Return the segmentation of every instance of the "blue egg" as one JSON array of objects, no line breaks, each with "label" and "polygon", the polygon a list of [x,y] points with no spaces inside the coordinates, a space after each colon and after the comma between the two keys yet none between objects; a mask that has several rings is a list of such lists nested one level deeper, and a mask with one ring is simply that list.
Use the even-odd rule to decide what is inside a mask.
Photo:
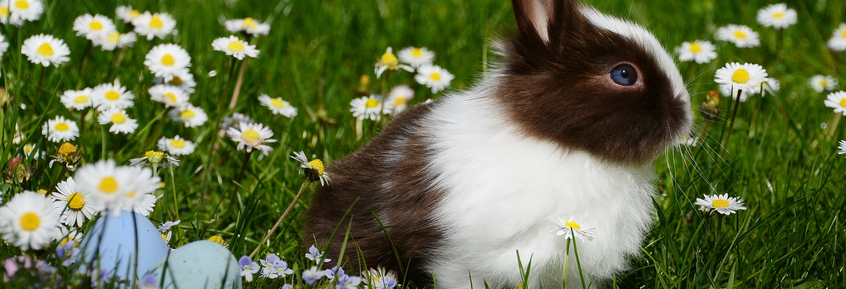
[{"label": "blue egg", "polygon": [[212,289],[232,288],[239,289],[243,286],[237,259],[224,247],[211,241],[203,240],[193,242],[176,249],[153,265],[146,274],[153,274],[159,283],[162,279],[164,271],[164,288],[205,288]]},{"label": "blue egg", "polygon": [[[85,235],[81,243],[81,253],[77,261],[83,260],[83,269],[91,265],[95,268],[104,269],[121,280],[129,280],[145,272],[158,260],[167,255],[169,248],[155,226],[145,217],[135,212],[123,211],[118,217],[109,214],[98,219],[94,226]],[[134,269],[137,261],[137,269]]]}]

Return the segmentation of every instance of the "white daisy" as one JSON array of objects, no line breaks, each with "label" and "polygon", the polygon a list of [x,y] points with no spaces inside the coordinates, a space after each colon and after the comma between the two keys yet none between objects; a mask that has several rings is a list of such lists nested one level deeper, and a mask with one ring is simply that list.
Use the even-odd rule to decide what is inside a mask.
[{"label": "white daisy", "polygon": [[137,120],[130,118],[129,117],[124,109],[115,107],[106,110],[102,110],[98,117],[98,121],[101,125],[112,124],[109,131],[116,134],[121,133],[125,134],[129,134],[133,132],[137,129],[138,125]]},{"label": "white daisy", "polygon": [[34,144],[27,144],[23,146],[22,151],[27,159],[31,158],[29,157],[33,155],[35,156],[32,158],[37,158],[41,155],[39,151]]},{"label": "white daisy", "polygon": [[838,84],[838,80],[833,77],[834,76],[829,75],[825,76],[821,75],[814,75],[809,81],[810,86],[817,92],[822,92],[827,90],[831,91],[837,88]]},{"label": "white daisy", "polygon": [[124,194],[122,210],[134,211],[144,216],[148,216],[153,209],[158,198],[151,194],[160,187],[158,184],[161,180],[158,176],[153,176],[152,171],[148,168],[137,166],[130,166],[128,167],[120,167],[119,169],[128,171],[129,174],[134,176],[129,188]]},{"label": "white daisy", "polygon": [[113,31],[108,33],[99,35],[93,39],[95,45],[101,46],[101,50],[107,51],[111,51],[117,48],[132,47],[137,40],[137,35],[133,32],[123,34],[117,31]]},{"label": "white daisy", "polygon": [[130,159],[130,165],[135,166],[143,166],[148,165],[162,167],[179,167],[179,160],[172,156],[163,152],[151,150],[145,153],[143,157]]},{"label": "white daisy", "polygon": [[[241,122],[239,128],[230,127],[227,132],[231,139],[237,143],[238,143],[237,150],[243,150],[246,146],[246,151],[251,152],[253,148],[261,151],[266,157],[273,149],[269,146],[265,144],[275,142],[277,141],[269,138],[273,136],[273,132],[268,128],[259,123],[247,123]],[[263,158],[260,154],[259,159]]]},{"label": "white daisy", "polygon": [[377,76],[377,80],[385,71],[397,71],[401,69],[411,72],[413,72],[414,68],[410,66],[401,64],[400,65],[399,60],[396,55],[392,53],[392,48],[388,47],[385,53],[381,56],[379,61],[375,64],[375,72]]},{"label": "white daisy", "polygon": [[744,63],[743,64],[732,62],[721,68],[716,71],[715,82],[725,86],[729,86],[735,90],[740,90],[747,91],[751,94],[757,92],[760,88],[761,83],[763,82],[768,75],[764,68],[757,64]]},{"label": "white daisy", "polygon": [[229,37],[223,37],[215,39],[212,43],[213,50],[217,51],[221,51],[240,60],[247,56],[254,58],[258,57],[259,50],[255,49],[255,45],[251,45],[235,36],[230,35]]},{"label": "white daisy", "polygon": [[679,56],[679,61],[694,61],[701,64],[710,62],[717,57],[716,47],[708,41],[696,40],[692,42],[683,42],[681,46],[676,48],[676,52]]},{"label": "white daisy", "polygon": [[747,26],[730,24],[719,28],[717,32],[717,40],[732,42],[738,47],[743,48],[760,46],[759,34]]},{"label": "white daisy", "polygon": [[437,93],[450,85],[451,80],[453,80],[454,76],[446,70],[436,65],[425,65],[418,68],[418,73],[415,77],[415,79],[419,84],[424,85],[429,88],[431,88],[432,93]]},{"label": "white daisy", "polygon": [[307,176],[311,179],[315,180],[319,180],[322,186],[328,185],[330,180],[330,176],[326,173],[323,162],[319,159],[315,159],[311,161],[308,160],[304,152],[300,151],[301,152],[294,152],[291,158],[300,162],[300,173],[305,171]]},{"label": "white daisy", "polygon": [[838,147],[839,149],[838,154],[846,154],[846,142],[845,140],[841,140]]},{"label": "white daisy", "polygon": [[163,104],[167,107],[180,107],[184,106],[188,104],[189,97],[187,93],[182,89],[176,86],[164,84],[155,85],[148,90],[151,96],[151,100],[159,102]]},{"label": "white daisy", "polygon": [[188,155],[192,153],[195,149],[195,145],[192,141],[186,140],[177,135],[172,138],[168,138],[164,137],[157,141],[157,145],[158,149],[162,151],[167,151],[169,154],[178,156],[181,155]]},{"label": "white daisy", "polygon": [[60,212],[53,206],[52,202],[43,196],[31,191],[25,191],[11,198],[5,207],[0,207],[0,232],[5,240],[9,243],[24,250],[32,249],[37,250],[44,247],[54,240],[59,233],[59,216]]},{"label": "white daisy", "polygon": [[785,3],[778,3],[769,5],[759,10],[757,16],[757,22],[766,27],[773,27],[777,29],[787,28],[787,27],[796,23],[797,21],[797,12],[793,9],[789,9]]},{"label": "white daisy", "polygon": [[50,196],[55,200],[54,205],[62,212],[62,217],[61,222],[69,226],[74,226],[81,227],[86,220],[90,220],[96,212],[102,209],[94,202],[90,202],[89,198],[87,197],[88,193],[80,190],[72,177],[57,184],[56,191]]},{"label": "white daisy", "polygon": [[10,43],[6,42],[5,38],[6,37],[1,34],[0,35],[0,57],[2,57],[5,53],[7,50],[9,46],[9,44]]},{"label": "white daisy", "polygon": [[93,106],[98,108],[98,110],[102,111],[114,108],[128,108],[134,106],[134,96],[131,91],[128,91],[125,87],[118,84],[104,83],[93,88],[91,95],[91,99]]},{"label": "white daisy", "polygon": [[173,77],[165,83],[176,86],[183,89],[186,93],[190,94],[195,92],[196,83],[192,74],[186,69],[173,75]]},{"label": "white daisy", "polygon": [[414,96],[414,91],[409,86],[405,85],[399,85],[394,87],[393,87],[389,94],[385,104],[388,108],[389,107],[392,114],[397,114],[405,110],[407,106],[408,101]]},{"label": "white daisy", "polygon": [[82,110],[88,107],[92,106],[91,96],[93,91],[91,88],[87,88],[78,91],[72,90],[65,91],[61,97],[60,96],[60,101],[69,109]]},{"label": "white daisy", "polygon": [[833,32],[832,37],[827,43],[827,45],[831,50],[836,51],[846,51],[846,23],[841,23],[839,27]]},{"label": "white daisy", "polygon": [[49,121],[42,126],[42,134],[46,136],[49,141],[59,143],[68,141],[72,141],[79,136],[79,129],[76,123],[67,119],[62,116],[59,116]]},{"label": "white daisy", "polygon": [[780,81],[777,80],[773,78],[767,77],[761,85],[764,97],[767,94],[774,94],[779,91],[780,91]]},{"label": "white daisy", "polygon": [[116,9],[116,14],[118,19],[122,20],[125,23],[129,23],[140,17],[141,13],[137,10],[134,9],[130,6],[118,6]]},{"label": "white daisy", "polygon": [[[10,12],[9,9],[9,4],[8,0],[0,0],[0,23],[4,24],[4,25],[9,23]],[[22,20],[21,23],[15,25],[22,25]]]},{"label": "white daisy", "polygon": [[156,77],[163,77],[165,81],[170,81],[174,75],[187,73],[188,67],[191,66],[191,57],[184,49],[177,45],[173,44],[161,44],[152,48],[145,58],[144,63]]},{"label": "white daisy", "polygon": [[207,115],[203,109],[194,106],[189,103],[184,106],[170,110],[168,114],[170,118],[184,123],[185,127],[197,127],[205,123],[208,119]]},{"label": "white daisy", "polygon": [[568,219],[560,217],[552,219],[555,225],[552,231],[558,236],[562,236],[566,239],[575,240],[575,238],[584,241],[592,241],[595,228],[585,228],[580,224],[574,221],[572,217]]},{"label": "white daisy", "polygon": [[350,111],[352,111],[353,117],[373,120],[380,120],[382,112],[386,113],[390,113],[389,107],[385,106],[383,112],[383,106],[381,102],[381,97],[376,95],[372,95],[370,96],[353,99],[350,103],[351,107]]},{"label": "white daisy", "polygon": [[279,114],[289,118],[291,118],[297,115],[297,108],[291,106],[290,103],[280,98],[272,98],[265,94],[261,94],[258,98],[261,104],[267,107],[271,110],[273,114]]},{"label": "white daisy", "polygon": [[830,93],[824,103],[826,107],[834,108],[834,113],[841,113],[846,117],[846,92],[842,91],[837,91],[839,92]]},{"label": "white daisy", "polygon": [[21,53],[27,56],[28,60],[33,63],[42,65],[46,67],[51,65],[58,66],[70,60],[69,57],[70,51],[67,45],[61,40],[50,35],[39,34],[31,37],[25,40],[21,48]]},{"label": "white daisy", "polygon": [[136,177],[133,172],[122,167],[117,167],[114,160],[110,159],[87,164],[79,168],[76,173],[74,179],[79,190],[85,192],[90,199],[100,206],[101,210],[118,214],[123,209],[126,202],[126,194],[135,190],[133,182]]},{"label": "white daisy", "polygon": [[77,32],[76,36],[83,36],[91,41],[101,36],[107,35],[112,32],[116,31],[116,27],[112,20],[105,16],[98,14],[93,16],[89,14],[85,14],[76,18],[73,24],[73,30]]},{"label": "white daisy", "polygon": [[42,2],[39,0],[13,0],[10,6],[8,2],[4,3],[0,3],[5,7],[9,7],[10,17],[9,22],[17,26],[21,26],[24,20],[29,21],[34,21],[39,20],[44,8]]},{"label": "white daisy", "polygon": [[248,17],[243,19],[237,19],[227,20],[223,23],[227,31],[234,32],[245,32],[254,36],[264,35],[268,35],[270,29],[270,25],[261,23],[252,18]]},{"label": "white daisy", "polygon": [[747,208],[743,206],[743,200],[738,198],[728,197],[728,194],[721,195],[708,195],[704,196],[704,199],[700,198],[697,198],[695,204],[700,206],[700,210],[707,211],[713,211],[721,214],[728,215],[734,213],[738,210],[744,210]]},{"label": "white daisy", "polygon": [[423,65],[431,65],[435,57],[434,53],[423,47],[419,48],[415,47],[408,47],[399,51],[398,57],[401,62],[406,63],[415,68],[419,67]]},{"label": "white daisy", "polygon": [[151,14],[150,12],[145,12],[132,21],[135,32],[142,36],[146,36],[148,41],[156,37],[163,38],[169,34],[172,33],[176,25],[176,21],[168,14],[163,12]]}]

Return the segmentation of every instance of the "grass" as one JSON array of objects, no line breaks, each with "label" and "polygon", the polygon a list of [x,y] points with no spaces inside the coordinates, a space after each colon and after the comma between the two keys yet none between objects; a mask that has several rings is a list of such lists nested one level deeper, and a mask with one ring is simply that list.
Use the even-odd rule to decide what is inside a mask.
[{"label": "grass", "polygon": [[[90,1],[47,1],[42,19],[19,28],[7,25],[0,28],[11,46],[2,59],[3,83],[9,95],[0,112],[0,163],[5,165],[22,150],[11,142],[17,124],[27,141],[52,154],[59,145],[48,142],[40,132],[42,122],[59,114],[78,121],[80,113],[68,110],[57,101],[63,90],[91,87],[119,78],[136,96],[136,104],[128,113],[139,121],[140,127],[134,134],[115,136],[88,118],[84,136],[75,142],[84,151],[84,164],[112,158],[121,165],[153,148],[158,138],[178,134],[199,144],[194,154],[180,158],[182,165],[162,175],[167,184],[151,218],[154,223],[182,219],[170,243],[172,248],[216,235],[222,236],[235,256],[250,254],[294,198],[305,179],[289,156],[299,150],[330,164],[362,146],[377,130],[365,125],[365,137],[357,140],[349,105],[361,75],[374,76],[372,67],[387,47],[425,46],[437,54],[435,62],[456,75],[451,91],[466,89],[480,79],[486,61],[496,59],[487,45],[491,39],[516,27],[507,1],[384,1],[119,1],[137,9],[172,13],[177,22],[178,34],[162,40],[139,39],[118,69],[113,66],[118,54],[93,48],[87,55],[88,42],[70,29],[74,17],[86,13],[114,16],[116,4]],[[748,25],[761,34],[762,47],[741,49],[719,42],[718,58],[709,64],[679,63],[695,107],[704,101],[706,93],[717,88],[713,81],[714,71],[728,62],[760,63],[782,85],[778,94],[741,103],[730,141],[724,146],[729,98],[721,98],[722,116],[710,123],[697,115],[697,126],[706,130],[699,146],[672,150],[655,162],[659,178],[654,228],[646,238],[641,255],[633,260],[632,270],[616,277],[615,284],[620,288],[841,288],[846,284],[843,215],[846,211],[846,187],[842,177],[846,162],[837,152],[837,142],[846,137],[840,118],[822,104],[825,94],[812,91],[806,82],[814,74],[829,74],[842,81],[846,54],[830,52],[824,45],[838,24],[846,21],[846,3],[839,1],[790,1],[786,4],[798,11],[799,23],[785,30],[783,36],[754,22],[757,10],[770,2],[760,1],[588,1],[601,11],[640,23],[655,33],[660,42],[670,49],[695,38],[713,41],[716,28],[731,23]],[[153,83],[153,76],[143,65],[144,55],[157,43],[175,43],[186,49],[192,57],[191,70],[198,84],[190,103],[205,109],[211,120],[199,128],[186,128],[168,118],[160,106],[150,101],[146,91]],[[227,84],[232,62],[221,52],[211,51],[211,40],[228,35],[220,21],[248,16],[271,22],[271,35],[254,39],[261,57],[248,60],[240,101],[233,111],[226,109],[235,83]],[[218,137],[217,122],[233,112],[242,112],[271,127],[277,140],[270,155],[258,161],[256,152],[249,158],[243,178],[237,178],[246,159],[232,141]],[[283,256],[298,274],[311,266],[301,247],[302,220],[313,184],[254,259],[273,253]],[[28,37],[42,32],[63,39],[71,49],[71,61],[59,68],[47,67],[38,103],[31,105],[42,70],[21,56],[19,46]],[[74,175],[58,166],[48,167],[49,160],[25,160],[36,169],[31,180],[23,183],[3,182],[3,204],[20,191],[46,189],[56,180]],[[713,216],[697,210],[693,203],[701,195],[717,193],[743,198],[748,209],[731,216]],[[270,114],[255,98],[261,93],[288,100],[299,109],[299,115],[291,120]],[[26,254],[49,260],[50,250],[24,252],[8,244],[0,244],[0,259]],[[284,280],[259,279],[244,286],[253,289],[292,283],[305,284],[295,275]],[[414,103],[442,96],[417,86]],[[408,75],[393,78],[391,85],[411,81]],[[369,89],[380,91],[380,84],[374,80]]]}]

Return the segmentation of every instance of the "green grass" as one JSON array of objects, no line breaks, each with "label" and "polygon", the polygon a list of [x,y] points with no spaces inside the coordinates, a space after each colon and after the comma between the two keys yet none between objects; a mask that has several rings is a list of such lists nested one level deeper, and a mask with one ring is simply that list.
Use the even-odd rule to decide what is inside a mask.
[{"label": "green grass", "polygon": [[[84,150],[84,164],[112,157],[121,165],[155,147],[157,138],[178,134],[199,144],[195,152],[170,174],[160,174],[167,183],[151,219],[156,224],[179,217],[182,221],[170,244],[175,247],[219,234],[227,241],[234,256],[249,255],[293,199],[305,179],[288,155],[299,150],[330,164],[357,149],[376,133],[365,124],[365,138],[357,141],[349,105],[362,74],[372,76],[371,90],[381,90],[372,67],[387,47],[425,46],[436,53],[435,63],[456,75],[451,91],[466,89],[480,79],[485,62],[496,58],[487,45],[491,39],[516,27],[508,1],[385,1],[120,1],[140,10],[168,12],[177,20],[178,35],[151,42],[141,38],[127,51],[121,67],[113,68],[117,54],[93,48],[87,55],[88,42],[70,29],[75,16],[99,13],[114,19],[115,4],[90,1],[47,1],[42,19],[22,26],[0,26],[11,48],[2,57],[3,84],[9,94],[0,113],[0,165],[20,154],[21,146],[10,142],[17,123],[27,140],[51,154],[59,147],[41,136],[41,122],[60,114],[78,121],[80,113],[68,110],[57,101],[63,91],[90,87],[119,78],[136,96],[136,104],[128,113],[139,121],[139,130],[127,136],[110,134],[92,119],[85,120],[85,134],[75,142]],[[713,80],[714,71],[728,62],[751,62],[764,66],[771,76],[781,81],[781,91],[774,96],[754,97],[740,105],[730,141],[723,147],[729,100],[721,97],[723,117],[708,123],[697,114],[697,127],[707,129],[699,146],[673,150],[655,162],[659,176],[655,223],[630,271],[615,278],[619,288],[841,288],[846,284],[843,216],[846,211],[845,159],[837,154],[837,141],[846,138],[846,130],[823,104],[825,94],[812,91],[806,82],[814,74],[829,74],[846,84],[843,74],[846,54],[830,52],[824,45],[835,27],[846,20],[846,1],[791,1],[787,4],[798,11],[799,23],[785,30],[780,44],[775,30],[762,27],[755,22],[756,11],[770,2],[760,1],[663,1],[589,1],[601,11],[637,22],[653,31],[662,44],[671,49],[691,39],[709,40],[719,45],[718,58],[709,64],[679,63],[695,107],[704,101],[706,92],[718,89]],[[146,91],[154,81],[142,61],[152,45],[173,42],[185,48],[193,58],[191,70],[198,84],[190,103],[205,109],[211,120],[199,128],[188,128],[165,119],[161,106],[151,101]],[[252,40],[262,52],[258,59],[249,59],[239,105],[232,111],[226,109],[232,92],[226,90],[231,61],[221,52],[211,51],[211,40],[228,35],[220,21],[248,16],[272,22],[271,35]],[[218,137],[217,122],[234,111],[244,113],[272,128],[278,141],[270,155],[258,161],[254,153],[241,180],[235,183],[245,157],[230,140]],[[314,184],[253,260],[274,252],[286,258],[298,274],[311,265],[301,249],[302,219]],[[41,70],[20,54],[20,44],[29,37],[42,32],[65,40],[71,50],[71,61],[59,68],[47,67],[38,104],[32,105]],[[22,184],[3,182],[3,203],[22,190],[46,189],[57,179],[67,178],[59,166],[48,167],[48,160],[25,161],[36,168],[32,179]],[[692,202],[703,195],[717,193],[743,198],[748,209],[731,216],[714,216],[699,212]],[[761,34],[762,47],[741,49],[714,40],[716,28],[730,23],[748,25]],[[271,115],[255,98],[262,93],[289,100],[300,112],[293,120]],[[0,259],[26,254],[49,260],[51,250],[27,252],[0,242]],[[285,283],[305,284],[294,276],[283,280],[258,279],[245,288],[278,287]],[[417,85],[414,103],[441,96]],[[409,81],[410,74],[392,78],[392,85]],[[828,132],[820,126],[828,122]]]}]

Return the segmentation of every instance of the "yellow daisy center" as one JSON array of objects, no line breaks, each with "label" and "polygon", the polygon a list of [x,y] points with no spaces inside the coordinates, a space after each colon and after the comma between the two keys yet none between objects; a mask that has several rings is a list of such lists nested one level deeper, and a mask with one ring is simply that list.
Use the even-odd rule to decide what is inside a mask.
[{"label": "yellow daisy center", "polygon": [[172,93],[167,93],[163,96],[167,99],[170,100],[171,103],[176,103],[177,101],[176,96]]},{"label": "yellow daisy center", "polygon": [[[75,239],[71,236],[67,236],[69,237],[63,239],[60,243],[59,245],[61,246],[65,246],[69,241],[73,241]],[[78,246],[77,245],[75,242],[74,247]]]},{"label": "yellow daisy center", "polygon": [[150,27],[157,29],[162,29],[163,27],[163,22],[160,17],[156,16],[153,16],[150,21],[149,23]]},{"label": "yellow daisy center", "polygon": [[231,50],[229,51],[241,52],[245,50],[245,44],[240,41],[232,41],[227,45],[227,49]]},{"label": "yellow daisy center", "polygon": [[735,30],[734,32],[734,36],[739,39],[746,39],[747,37],[746,33],[740,30]]},{"label": "yellow daisy center", "polygon": [[134,9],[130,11],[128,15],[132,18],[138,18],[140,16],[140,12],[138,10],[134,10]]},{"label": "yellow daisy center", "polygon": [[437,72],[434,72],[429,75],[431,79],[437,81],[441,80],[441,74]]},{"label": "yellow daisy center", "polygon": [[170,146],[176,148],[181,148],[185,147],[186,144],[184,140],[173,139],[175,140],[170,140]]},{"label": "yellow daisy center", "polygon": [[208,240],[215,243],[222,245],[220,246],[228,247],[228,245],[223,239],[221,236],[216,235],[211,237]]},{"label": "yellow daisy center", "polygon": [[247,143],[251,145],[256,145],[261,143],[260,137],[261,138],[260,134],[256,131],[252,129],[246,129],[248,130],[243,131],[241,135],[241,139],[245,141]]},{"label": "yellow daisy center", "polygon": [[284,108],[286,107],[285,102],[278,98],[274,98],[272,99],[271,100],[271,105],[278,108]]},{"label": "yellow daisy center", "polygon": [[9,11],[8,8],[4,7],[0,7],[0,16],[1,16],[5,17],[9,15]]},{"label": "yellow daisy center", "polygon": [[162,238],[167,242],[167,238],[165,234],[161,233]]},{"label": "yellow daisy center", "polygon": [[77,147],[67,142],[64,142],[59,149],[59,154],[65,156],[76,152],[77,151]]},{"label": "yellow daisy center", "polygon": [[779,11],[772,14],[773,19],[774,18],[779,19],[783,18],[785,13],[781,11]]},{"label": "yellow daisy center", "polygon": [[162,56],[161,61],[162,64],[167,66],[171,66],[175,64],[175,60],[173,56],[170,54],[164,54],[166,55]]},{"label": "yellow daisy center", "polygon": [[728,200],[720,199],[716,199],[712,201],[712,206],[715,208],[722,208],[727,207],[729,206],[729,202]]},{"label": "yellow daisy center", "polygon": [[576,229],[574,230],[579,230],[581,227],[578,223],[571,221],[569,221],[565,223],[565,226],[569,228]]},{"label": "yellow daisy center", "polygon": [[842,35],[841,36],[842,38],[846,38],[846,29],[844,29]]},{"label": "yellow daisy center", "polygon": [[39,189],[37,192],[37,194],[41,195],[45,195],[47,194],[47,190],[43,189]]},{"label": "yellow daisy center", "polygon": [[379,101],[376,99],[371,99],[373,98],[369,99],[365,102],[365,106],[368,108],[373,108],[379,106]]},{"label": "yellow daisy center", "polygon": [[735,71],[732,75],[732,81],[736,83],[745,83],[749,81],[750,80],[750,76],[749,72],[745,69],[744,68],[740,68]]},{"label": "yellow daisy center", "polygon": [[103,24],[98,21],[93,21],[89,23],[89,28],[92,30],[100,30],[103,28]]},{"label": "yellow daisy center", "polygon": [[385,66],[393,67],[398,65],[398,58],[392,53],[386,53],[381,56],[381,57],[380,61],[382,65],[387,65]]},{"label": "yellow daisy center", "polygon": [[125,194],[128,198],[134,198],[136,194],[136,192],[135,191],[131,191]]},{"label": "yellow daisy center", "polygon": [[55,125],[54,128],[57,131],[65,131],[69,130],[69,128],[68,124],[64,123],[59,123]]},{"label": "yellow daisy center", "polygon": [[118,100],[120,98],[120,94],[118,92],[114,91],[109,91],[105,93],[105,98],[112,101]]},{"label": "yellow daisy center", "polygon": [[189,109],[187,109],[179,113],[181,118],[186,119],[190,119],[194,117],[196,115],[194,111]]},{"label": "yellow daisy center", "polygon": [[126,116],[122,113],[116,113],[111,116],[111,122],[115,124],[122,124],[126,122]]},{"label": "yellow daisy center", "polygon": [[118,190],[119,186],[116,179],[114,177],[108,176],[103,178],[102,178],[98,186],[98,190],[107,194],[111,194],[116,192]]},{"label": "yellow daisy center", "polygon": [[257,26],[254,19],[250,17],[246,17],[248,18],[244,18],[242,23],[242,27],[248,27],[251,29],[256,29]]},{"label": "yellow daisy center", "polygon": [[164,157],[164,153],[162,152],[154,151],[150,150],[152,151],[147,151],[145,154],[145,158],[151,162],[152,163],[156,164],[160,162]]},{"label": "yellow daisy center", "polygon": [[75,210],[79,210],[83,208],[85,204],[84,199],[84,195],[83,195],[79,193],[73,193],[67,198],[68,206],[69,208]]},{"label": "yellow daisy center", "polygon": [[27,9],[29,8],[29,4],[28,1],[20,0],[18,1],[16,1],[15,6],[16,8],[23,9]]},{"label": "yellow daisy center", "polygon": [[846,108],[846,98],[842,98],[839,103],[841,107],[842,107]]},{"label": "yellow daisy center", "polygon": [[46,56],[52,56],[54,53],[54,51],[49,43],[46,42],[39,46],[39,47],[37,51],[40,54]]},{"label": "yellow daisy center", "polygon": [[174,76],[169,83],[177,86],[182,85],[183,82],[182,79],[177,76]]},{"label": "yellow daisy center", "polygon": [[75,97],[73,101],[75,102],[73,103],[80,104],[87,103],[88,101],[88,96],[86,95],[82,95]]},{"label": "yellow daisy center", "polygon": [[423,57],[423,53],[421,48],[414,48],[411,53],[412,56],[416,58],[418,58]]},{"label": "yellow daisy center", "polygon": [[321,160],[317,159],[308,162],[308,165],[312,168],[317,171],[318,175],[321,176],[324,174],[325,169],[323,164]]},{"label": "yellow daisy center", "polygon": [[21,228],[27,231],[33,231],[39,228],[40,222],[40,217],[36,214],[32,212],[27,212],[20,217],[20,224]]},{"label": "yellow daisy center", "polygon": [[395,107],[399,107],[404,106],[407,102],[407,98],[403,97],[397,97],[396,99],[395,97],[394,103]]},{"label": "yellow daisy center", "polygon": [[33,145],[25,145],[23,149],[24,153],[28,155],[33,151],[34,147]]},{"label": "yellow daisy center", "polygon": [[702,51],[702,49],[703,49],[701,45],[697,43],[691,43],[690,46],[690,51],[694,53],[698,53]]},{"label": "yellow daisy center", "polygon": [[107,38],[107,42],[110,43],[118,43],[120,40],[120,33],[118,32],[110,32]]}]

